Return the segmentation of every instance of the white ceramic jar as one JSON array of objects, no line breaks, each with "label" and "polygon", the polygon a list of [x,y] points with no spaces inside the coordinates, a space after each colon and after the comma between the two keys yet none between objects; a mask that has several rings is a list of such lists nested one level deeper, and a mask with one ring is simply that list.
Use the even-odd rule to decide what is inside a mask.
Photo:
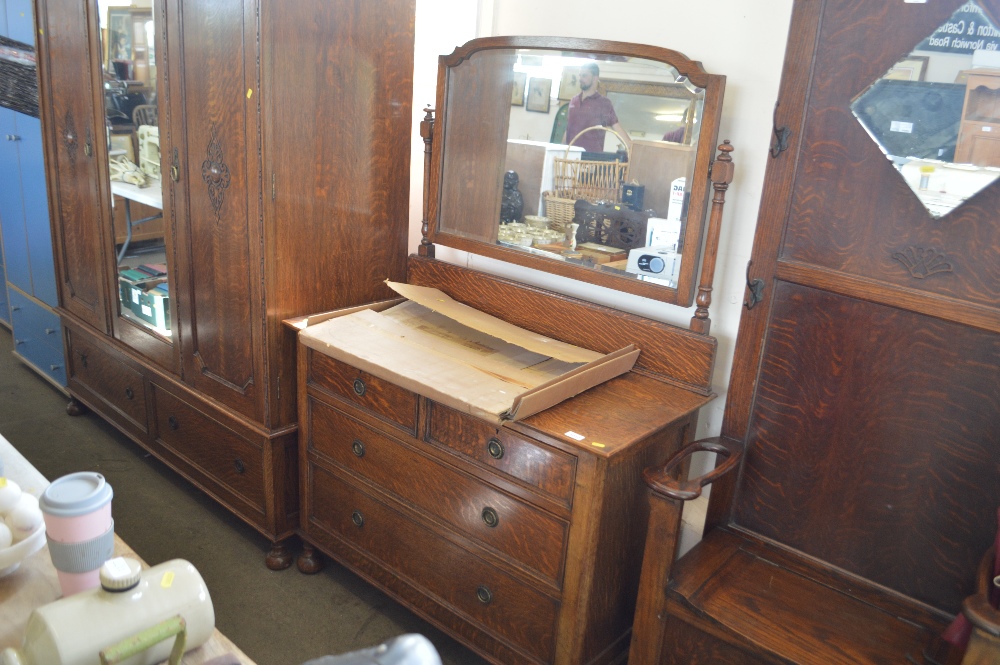
[{"label": "white ceramic jar", "polygon": [[[5,649],[0,656],[1,665],[89,665],[98,662],[101,651],[179,614],[186,622],[186,650],[197,648],[210,638],[214,630],[214,608],[207,588],[199,572],[187,561],[175,559],[142,571],[138,562],[132,559],[116,558],[106,562],[100,569],[101,587],[66,597],[36,609],[29,617],[21,649]],[[168,658],[175,641],[172,637],[125,661],[123,665],[152,665]]]}]

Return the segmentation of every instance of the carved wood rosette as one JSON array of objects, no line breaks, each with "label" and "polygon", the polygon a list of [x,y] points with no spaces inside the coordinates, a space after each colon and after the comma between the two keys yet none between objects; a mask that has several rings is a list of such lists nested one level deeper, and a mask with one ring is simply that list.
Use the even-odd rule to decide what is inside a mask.
[{"label": "carved wood rosette", "polygon": [[226,191],[231,183],[231,176],[229,168],[225,163],[223,149],[214,125],[212,129],[212,137],[207,148],[207,157],[202,166],[202,177],[208,188],[209,197],[214,211],[218,220]]}]

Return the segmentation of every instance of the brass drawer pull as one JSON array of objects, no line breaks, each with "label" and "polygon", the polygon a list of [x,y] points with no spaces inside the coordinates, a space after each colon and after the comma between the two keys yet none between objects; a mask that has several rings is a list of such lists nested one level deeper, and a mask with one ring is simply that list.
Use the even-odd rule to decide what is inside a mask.
[{"label": "brass drawer pull", "polygon": [[172,415],[172,416],[168,417],[168,425],[170,429],[176,431],[179,427],[179,422],[176,417]]},{"label": "brass drawer pull", "polygon": [[356,395],[360,397],[365,395],[366,390],[366,386],[364,382],[359,378],[354,380],[353,385],[353,389]]},{"label": "brass drawer pull", "polygon": [[356,527],[360,528],[363,527],[365,521],[363,516],[359,511],[355,510],[352,514],[351,518]]},{"label": "brass drawer pull", "polygon": [[234,462],[234,467],[236,472],[241,475],[245,473],[246,470],[244,462],[238,458]]},{"label": "brass drawer pull", "polygon": [[352,443],[352,450],[355,455],[360,458],[364,456],[365,452],[365,446],[360,440],[356,439]]},{"label": "brass drawer pull", "polygon": [[476,596],[479,601],[485,605],[488,605],[492,602],[493,596],[492,592],[485,585],[480,585],[476,591]]},{"label": "brass drawer pull", "polygon": [[497,511],[490,507],[485,507],[481,513],[481,517],[486,526],[493,528],[497,527],[499,523],[499,517]]},{"label": "brass drawer pull", "polygon": [[498,438],[494,437],[489,440],[487,444],[487,450],[491,457],[497,460],[501,460],[506,452],[502,443]]},{"label": "brass drawer pull", "polygon": [[126,387],[125,391],[125,395],[128,400],[133,400],[134,398],[134,394],[133,390],[129,387]]}]

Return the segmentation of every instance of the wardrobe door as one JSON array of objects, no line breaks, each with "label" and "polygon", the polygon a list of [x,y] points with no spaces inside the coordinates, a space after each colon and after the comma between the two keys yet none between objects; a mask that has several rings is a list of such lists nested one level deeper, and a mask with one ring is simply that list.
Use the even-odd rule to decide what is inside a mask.
[{"label": "wardrobe door", "polygon": [[182,248],[178,276],[184,379],[195,388],[259,422],[262,418],[259,348],[261,341],[261,307],[259,123],[259,36],[255,2],[239,0],[180,0],[168,6],[168,58],[177,77],[169,81],[171,122],[183,125],[170,128],[178,154],[167,157],[178,166],[174,195],[178,246]]},{"label": "wardrobe door", "polygon": [[100,54],[96,52],[97,16],[87,11],[88,4],[75,0],[38,0],[37,9],[39,34],[40,103],[45,137],[50,207],[53,220],[55,252],[57,259],[57,280],[62,293],[61,302],[64,309],[102,332],[108,332],[108,323],[105,302],[100,214],[103,190],[97,156],[98,141],[104,141],[103,107],[96,104],[100,97]]}]

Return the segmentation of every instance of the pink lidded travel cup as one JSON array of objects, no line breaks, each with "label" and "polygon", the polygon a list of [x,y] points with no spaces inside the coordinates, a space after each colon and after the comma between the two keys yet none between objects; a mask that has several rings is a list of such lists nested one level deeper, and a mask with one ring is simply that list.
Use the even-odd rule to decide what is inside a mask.
[{"label": "pink lidded travel cup", "polygon": [[46,488],[39,499],[39,505],[44,517],[49,550],[64,597],[100,586],[99,571],[102,564],[114,555],[114,532],[111,511],[112,489],[101,474],[93,472],[77,472],[57,479]]}]

